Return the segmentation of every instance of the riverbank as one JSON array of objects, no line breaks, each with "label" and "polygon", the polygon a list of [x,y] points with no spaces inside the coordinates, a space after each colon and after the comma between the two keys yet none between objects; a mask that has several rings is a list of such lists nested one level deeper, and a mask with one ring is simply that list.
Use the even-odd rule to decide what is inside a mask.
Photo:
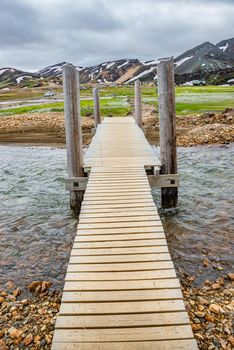
[{"label": "riverbank", "polygon": [[[45,113],[38,113],[4,116],[0,120],[0,143],[5,144],[25,144],[34,145],[65,146],[65,139],[64,116],[62,112],[49,112]],[[234,142],[234,109],[228,109],[220,113],[206,113],[202,115],[199,114],[195,115],[177,116],[177,142],[178,146],[190,146],[206,144],[221,144]],[[143,104],[143,128],[147,138],[153,145],[159,145],[159,119],[153,107],[147,104]],[[92,130],[94,127],[94,122],[92,116],[82,117],[83,141],[84,145],[88,145],[92,137]]]},{"label": "riverbank", "polygon": [[[51,348],[52,340],[56,318],[61,302],[61,291],[49,291],[50,282],[43,282],[33,282],[27,287],[30,292],[27,298],[21,296],[21,290],[15,286],[12,282],[7,283],[6,290],[0,290],[0,313],[1,317],[0,328],[0,350],[23,349],[43,349],[47,350]],[[234,274],[232,273],[221,277],[215,281],[206,281],[204,285],[200,287],[192,287],[193,276],[184,278],[181,282],[185,304],[189,315],[192,328],[200,350],[215,350],[224,349],[229,350],[233,349],[234,343],[234,338],[232,334],[232,321],[234,314],[234,305],[233,301],[234,289]]]}]

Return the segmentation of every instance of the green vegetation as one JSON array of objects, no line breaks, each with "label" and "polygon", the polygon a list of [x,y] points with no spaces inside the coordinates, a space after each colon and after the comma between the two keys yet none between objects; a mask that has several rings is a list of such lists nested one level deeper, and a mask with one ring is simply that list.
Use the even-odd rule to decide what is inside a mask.
[{"label": "green vegetation", "polygon": [[[234,108],[234,86],[191,86],[176,86],[176,112],[183,115],[195,113],[202,113],[210,111],[220,111],[226,108]],[[132,86],[121,86],[115,87],[113,86],[101,87],[100,91],[101,101],[101,112],[103,116],[110,114],[114,116],[119,116],[126,115],[132,111],[132,109],[134,98],[134,87]],[[57,102],[55,103],[43,103],[31,106],[24,106],[0,111],[0,115],[7,115],[38,112],[54,112],[63,111],[63,102]],[[29,90],[15,89],[13,90],[5,91],[0,93],[0,101],[9,101],[17,99],[22,99],[43,97],[45,89],[31,89]],[[142,94],[143,102],[152,105],[157,111],[157,87],[144,85]],[[93,100],[81,100],[81,112],[82,116],[89,114],[93,114]],[[81,97],[87,97],[92,98],[92,91],[91,87],[86,87],[86,89],[81,91]],[[57,94],[62,92],[61,87],[56,90]]]},{"label": "green vegetation", "polygon": [[[0,115],[4,115],[25,114],[39,112],[60,112],[64,111],[64,106],[63,102],[57,102],[55,103],[50,103],[38,105],[28,106],[24,106],[15,108],[11,108],[4,110],[0,111]],[[101,100],[101,113],[104,117],[110,114],[119,116],[123,115],[127,115],[131,110],[127,101],[126,97],[120,97],[116,98],[109,98]],[[84,116],[90,113],[93,113],[93,100],[81,100],[81,115]]]},{"label": "green vegetation", "polygon": [[[176,94],[176,110],[177,114],[185,115],[195,113],[202,113],[212,111],[220,111],[225,109],[234,107],[234,86],[178,86],[175,88]],[[128,96],[133,100],[134,94],[134,90],[133,86],[124,86],[122,87],[106,87],[101,90],[101,96]],[[144,86],[142,92],[143,102],[155,106],[157,111],[158,105],[158,100],[157,102],[158,94],[157,87]]]}]

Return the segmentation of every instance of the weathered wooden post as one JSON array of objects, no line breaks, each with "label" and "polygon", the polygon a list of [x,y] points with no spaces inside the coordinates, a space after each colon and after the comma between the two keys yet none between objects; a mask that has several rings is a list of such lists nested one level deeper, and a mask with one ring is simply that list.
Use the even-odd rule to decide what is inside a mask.
[{"label": "weathered wooden post", "polygon": [[141,82],[140,80],[136,80],[134,85],[135,95],[135,107],[134,116],[136,123],[139,127],[142,127],[142,89]]},{"label": "weathered wooden post", "polygon": [[[175,100],[174,75],[174,67],[173,58],[161,59],[157,66],[158,88],[158,102],[159,106],[160,128],[160,153],[162,166],[161,169],[160,174],[177,174],[177,161],[176,138],[176,123]],[[172,208],[177,206],[178,196],[178,187],[165,187],[161,189],[161,206],[164,208]]]},{"label": "weathered wooden post", "polygon": [[81,125],[80,102],[79,73],[72,64],[66,64],[63,69],[63,79],[64,101],[65,123],[67,154],[68,174],[69,178],[67,187],[70,191],[70,206],[73,212],[76,216],[79,214],[83,197],[84,191],[79,182],[80,178],[84,177],[83,164],[83,155],[82,134]]},{"label": "weathered wooden post", "polygon": [[93,90],[94,107],[94,117],[95,127],[97,130],[98,124],[101,124],[101,118],[100,105],[99,88],[97,87],[96,86]]}]

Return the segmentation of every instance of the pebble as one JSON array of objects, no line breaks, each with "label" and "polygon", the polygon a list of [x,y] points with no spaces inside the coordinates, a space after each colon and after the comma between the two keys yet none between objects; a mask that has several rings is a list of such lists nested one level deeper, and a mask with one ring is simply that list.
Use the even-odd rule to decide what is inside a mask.
[{"label": "pebble", "polygon": [[8,333],[10,337],[14,339],[15,338],[21,338],[21,337],[23,333],[24,332],[13,327],[12,327],[8,329]]},{"label": "pebble", "polygon": [[[35,295],[33,292],[27,299],[18,300],[21,293],[16,293],[16,300],[13,302],[11,297],[16,289],[10,293],[5,293],[0,290],[0,294],[3,299],[0,305],[0,328],[0,350],[29,349],[38,350],[49,350],[51,346],[56,316],[59,310],[61,298],[61,293],[56,291],[52,291],[48,293],[48,289],[51,284],[46,282],[44,283],[43,292]],[[42,287],[42,282],[39,283]]]},{"label": "pebble", "polygon": [[197,311],[199,312],[194,312],[194,313],[197,317],[202,318],[206,315],[205,314],[204,312]]},{"label": "pebble", "polygon": [[214,313],[217,314],[219,314],[221,310],[219,309],[221,309],[219,305],[215,304],[211,304],[209,307],[209,310]]},{"label": "pebble", "polygon": [[0,340],[0,350],[8,350],[9,349],[5,342],[1,339]]},{"label": "pebble", "polygon": [[5,334],[5,331],[1,329],[0,330],[0,338],[3,338]]},{"label": "pebble", "polygon": [[27,346],[32,343],[33,339],[33,337],[31,333],[29,334],[28,334],[26,338],[25,338],[23,343],[25,343],[23,344]]}]

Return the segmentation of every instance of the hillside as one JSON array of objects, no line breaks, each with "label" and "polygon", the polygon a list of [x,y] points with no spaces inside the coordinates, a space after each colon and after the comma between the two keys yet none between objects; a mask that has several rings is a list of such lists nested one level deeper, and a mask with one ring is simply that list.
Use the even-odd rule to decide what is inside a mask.
[{"label": "hillside", "polygon": [[[174,59],[175,65],[175,81],[179,84],[187,82],[196,79],[200,79],[204,80],[208,83],[217,84],[222,84],[227,83],[234,78],[234,38],[221,41],[215,45],[209,42],[205,42],[183,53]],[[81,67],[77,66],[80,72],[81,83],[101,83],[105,84],[112,83],[120,84],[125,83],[132,83],[138,79],[144,82],[155,82],[157,79],[156,69],[158,60],[145,61],[141,61],[137,59],[122,59],[115,61],[111,61],[88,67]],[[26,72],[12,68],[4,68],[0,69],[0,88],[3,88],[17,85],[21,87],[52,86],[55,84],[61,84],[62,67],[67,62],[62,62],[45,68],[37,72],[33,73]]]},{"label": "hillside", "polygon": [[39,75],[35,73],[31,73],[19,70],[14,68],[7,67],[5,68],[1,68],[0,71],[0,85],[3,89],[3,87],[8,87],[16,85],[24,86],[25,82],[29,83],[33,81],[34,80],[40,79],[40,75]]}]

